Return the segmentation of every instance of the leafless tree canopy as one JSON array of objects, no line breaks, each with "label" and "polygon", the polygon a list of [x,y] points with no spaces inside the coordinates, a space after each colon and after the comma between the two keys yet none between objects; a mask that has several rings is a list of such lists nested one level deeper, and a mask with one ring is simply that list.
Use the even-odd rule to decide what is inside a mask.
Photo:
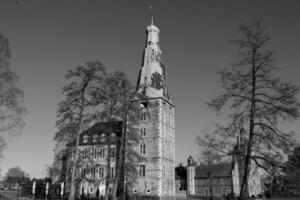
[{"label": "leafless tree canopy", "polygon": [[[221,77],[223,92],[209,103],[210,107],[219,112],[227,105],[226,110],[230,110],[229,116],[231,120],[230,124],[223,126],[219,125],[217,130],[225,136],[233,137],[242,130],[246,132],[247,148],[245,159],[245,166],[249,166],[251,159],[260,167],[271,173],[271,169],[275,169],[280,166],[285,154],[291,151],[295,144],[293,133],[288,131],[279,125],[284,122],[298,119],[299,115],[299,101],[297,98],[298,88],[290,82],[284,82],[279,78],[274,76],[274,71],[278,68],[275,66],[274,51],[267,49],[267,45],[271,38],[264,33],[264,27],[261,21],[259,21],[250,26],[240,26],[241,38],[231,42],[238,47],[239,53],[236,61],[231,66],[219,71]],[[249,170],[245,170],[245,174],[243,182],[241,195],[245,195],[245,191]]]}]

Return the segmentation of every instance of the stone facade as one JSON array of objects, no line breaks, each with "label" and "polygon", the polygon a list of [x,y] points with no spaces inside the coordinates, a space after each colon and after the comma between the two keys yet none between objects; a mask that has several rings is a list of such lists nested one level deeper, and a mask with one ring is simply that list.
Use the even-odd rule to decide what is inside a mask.
[{"label": "stone facade", "polygon": [[[161,53],[159,41],[159,29],[153,25],[153,19],[151,23],[147,28],[147,41],[143,56],[143,65],[140,71],[137,88],[138,92],[144,95],[144,98],[139,101],[142,107],[142,111],[139,124],[142,138],[141,143],[137,149],[141,153],[144,159],[143,162],[139,163],[139,167],[144,164],[145,168],[145,174],[140,174],[135,183],[130,183],[129,191],[131,195],[147,196],[155,198],[171,198],[175,197],[175,175],[174,171],[175,165],[175,119],[174,121],[175,108],[171,101],[170,101],[167,89],[166,70],[161,59]],[[145,152],[141,151],[141,146],[145,145]]]}]

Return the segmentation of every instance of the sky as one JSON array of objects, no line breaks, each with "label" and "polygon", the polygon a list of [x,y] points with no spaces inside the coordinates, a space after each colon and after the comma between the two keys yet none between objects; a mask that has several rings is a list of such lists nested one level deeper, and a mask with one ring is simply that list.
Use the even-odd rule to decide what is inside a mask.
[{"label": "sky", "polygon": [[[180,1],[172,0],[128,0],[18,0],[0,0],[0,31],[9,38],[12,54],[11,67],[20,77],[18,84],[25,94],[24,104],[28,112],[24,119],[26,123],[22,135],[13,138],[9,143],[8,149],[4,153],[5,157],[0,160],[0,167],[3,175],[10,167],[19,166],[32,177],[44,177],[45,167],[53,162],[54,139],[57,104],[63,99],[62,88],[66,83],[64,76],[66,71],[86,62],[98,60],[104,64],[108,71],[124,70],[135,84],[142,61],[142,52],[145,46],[146,35],[145,31],[150,22],[150,5],[154,10],[154,23],[160,30],[160,41],[163,59],[168,67],[168,85],[170,97],[176,108],[175,118],[176,146],[176,163],[181,162],[185,164],[190,152],[194,155],[198,154],[198,148],[194,140],[205,129],[211,127],[214,122],[226,119],[226,113],[217,114],[208,108],[206,103],[221,93],[220,77],[216,74],[217,70],[227,66],[236,59],[237,52],[229,41],[239,37],[238,28],[239,24],[249,24],[259,19],[263,19],[266,26],[266,31],[271,37],[269,48],[275,50],[276,62],[280,70],[277,74],[284,80],[291,81],[300,86],[299,76],[300,72],[300,22],[300,2],[296,0],[278,1],[259,0],[254,1],[238,0],[184,0]],[[291,130],[300,130],[300,123],[296,121],[288,126]]]}]

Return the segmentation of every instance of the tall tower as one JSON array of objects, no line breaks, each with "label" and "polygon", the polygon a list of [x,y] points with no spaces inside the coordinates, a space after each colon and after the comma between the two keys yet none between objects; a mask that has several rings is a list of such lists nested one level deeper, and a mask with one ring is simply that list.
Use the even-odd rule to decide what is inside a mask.
[{"label": "tall tower", "polygon": [[157,196],[161,199],[169,199],[175,196],[175,135],[174,106],[170,100],[167,89],[167,82],[166,67],[162,62],[159,38],[159,29],[154,25],[152,16],[151,23],[147,28],[147,35],[146,46],[143,55],[143,61],[138,80],[137,91],[145,96],[146,98],[140,101],[143,108],[140,118],[139,126],[142,139],[141,143],[139,145],[139,152],[144,159],[139,164],[139,176],[137,179],[137,183],[132,187],[133,193],[140,195]]}]

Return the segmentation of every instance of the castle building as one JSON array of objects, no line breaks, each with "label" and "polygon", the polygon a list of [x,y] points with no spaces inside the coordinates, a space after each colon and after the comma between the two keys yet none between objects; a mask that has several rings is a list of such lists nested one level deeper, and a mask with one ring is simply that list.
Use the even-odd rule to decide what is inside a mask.
[{"label": "castle building", "polygon": [[[139,143],[134,148],[142,159],[137,160],[134,164],[138,173],[132,182],[124,182],[121,187],[125,186],[128,194],[133,198],[137,198],[141,196],[147,196],[152,199],[173,199],[175,195],[175,133],[174,106],[169,97],[167,87],[167,78],[166,67],[162,62],[159,38],[159,29],[154,25],[152,17],[151,23],[147,28],[147,33],[146,46],[143,53],[143,62],[139,73],[137,85],[137,93],[141,94],[141,98],[134,100],[140,103],[142,109],[137,124],[140,136]],[[79,165],[80,179],[78,194],[91,197],[104,195],[107,169],[111,171],[110,183],[114,178],[114,174],[122,172],[116,171],[118,156],[114,153],[108,155],[109,146],[112,152],[118,152],[120,138],[121,136],[121,126],[120,122],[105,122],[96,124],[80,134],[80,139],[79,148],[81,152]],[[61,161],[56,163],[63,166],[59,168],[66,172],[54,177],[53,180],[66,182],[67,187],[70,168],[69,164],[72,160],[72,155],[64,156],[58,156],[62,148],[68,148],[68,144],[57,145],[55,152],[56,158],[60,157]],[[106,168],[108,159],[110,160],[110,169]],[[109,184],[109,191],[111,191],[112,184]],[[123,181],[128,179],[122,177]]]},{"label": "castle building", "polygon": [[[96,197],[98,192],[98,196],[105,196],[105,188],[108,169],[109,171],[109,193],[111,193],[113,189],[113,181],[117,172],[116,169],[118,159],[118,155],[117,153],[120,146],[120,140],[122,132],[122,122],[118,121],[98,123],[88,129],[81,134],[79,140],[79,148],[81,152],[80,158],[79,171],[80,180],[78,193],[82,196]],[[109,160],[109,170],[107,164]],[[71,166],[67,168],[71,169]]]},{"label": "castle building", "polygon": [[158,197],[161,199],[167,199],[175,197],[175,175],[174,171],[175,167],[175,133],[174,106],[169,97],[167,87],[166,67],[162,61],[159,37],[159,29],[154,25],[152,17],[151,23],[147,28],[147,35],[146,46],[143,55],[143,61],[138,80],[137,90],[147,98],[139,100],[143,108],[140,119],[139,126],[142,136],[142,140],[139,146],[139,152],[142,153],[144,158],[143,163],[139,163],[139,170],[143,171],[146,173],[141,173],[136,182],[130,185],[131,194],[144,195]]},{"label": "castle building", "polygon": [[[187,195],[190,196],[207,197],[211,196],[210,190],[212,192],[212,196],[217,197],[222,197],[229,194],[235,196],[239,196],[243,177],[244,165],[243,156],[246,150],[245,145],[238,136],[237,143],[232,152],[233,156],[231,162],[227,162],[209,165],[198,165],[192,156],[189,156],[188,160],[187,173]],[[258,168],[252,161],[250,167],[250,172],[248,180],[248,189],[247,187],[248,196],[256,196],[261,193],[260,177],[258,172]]]}]

